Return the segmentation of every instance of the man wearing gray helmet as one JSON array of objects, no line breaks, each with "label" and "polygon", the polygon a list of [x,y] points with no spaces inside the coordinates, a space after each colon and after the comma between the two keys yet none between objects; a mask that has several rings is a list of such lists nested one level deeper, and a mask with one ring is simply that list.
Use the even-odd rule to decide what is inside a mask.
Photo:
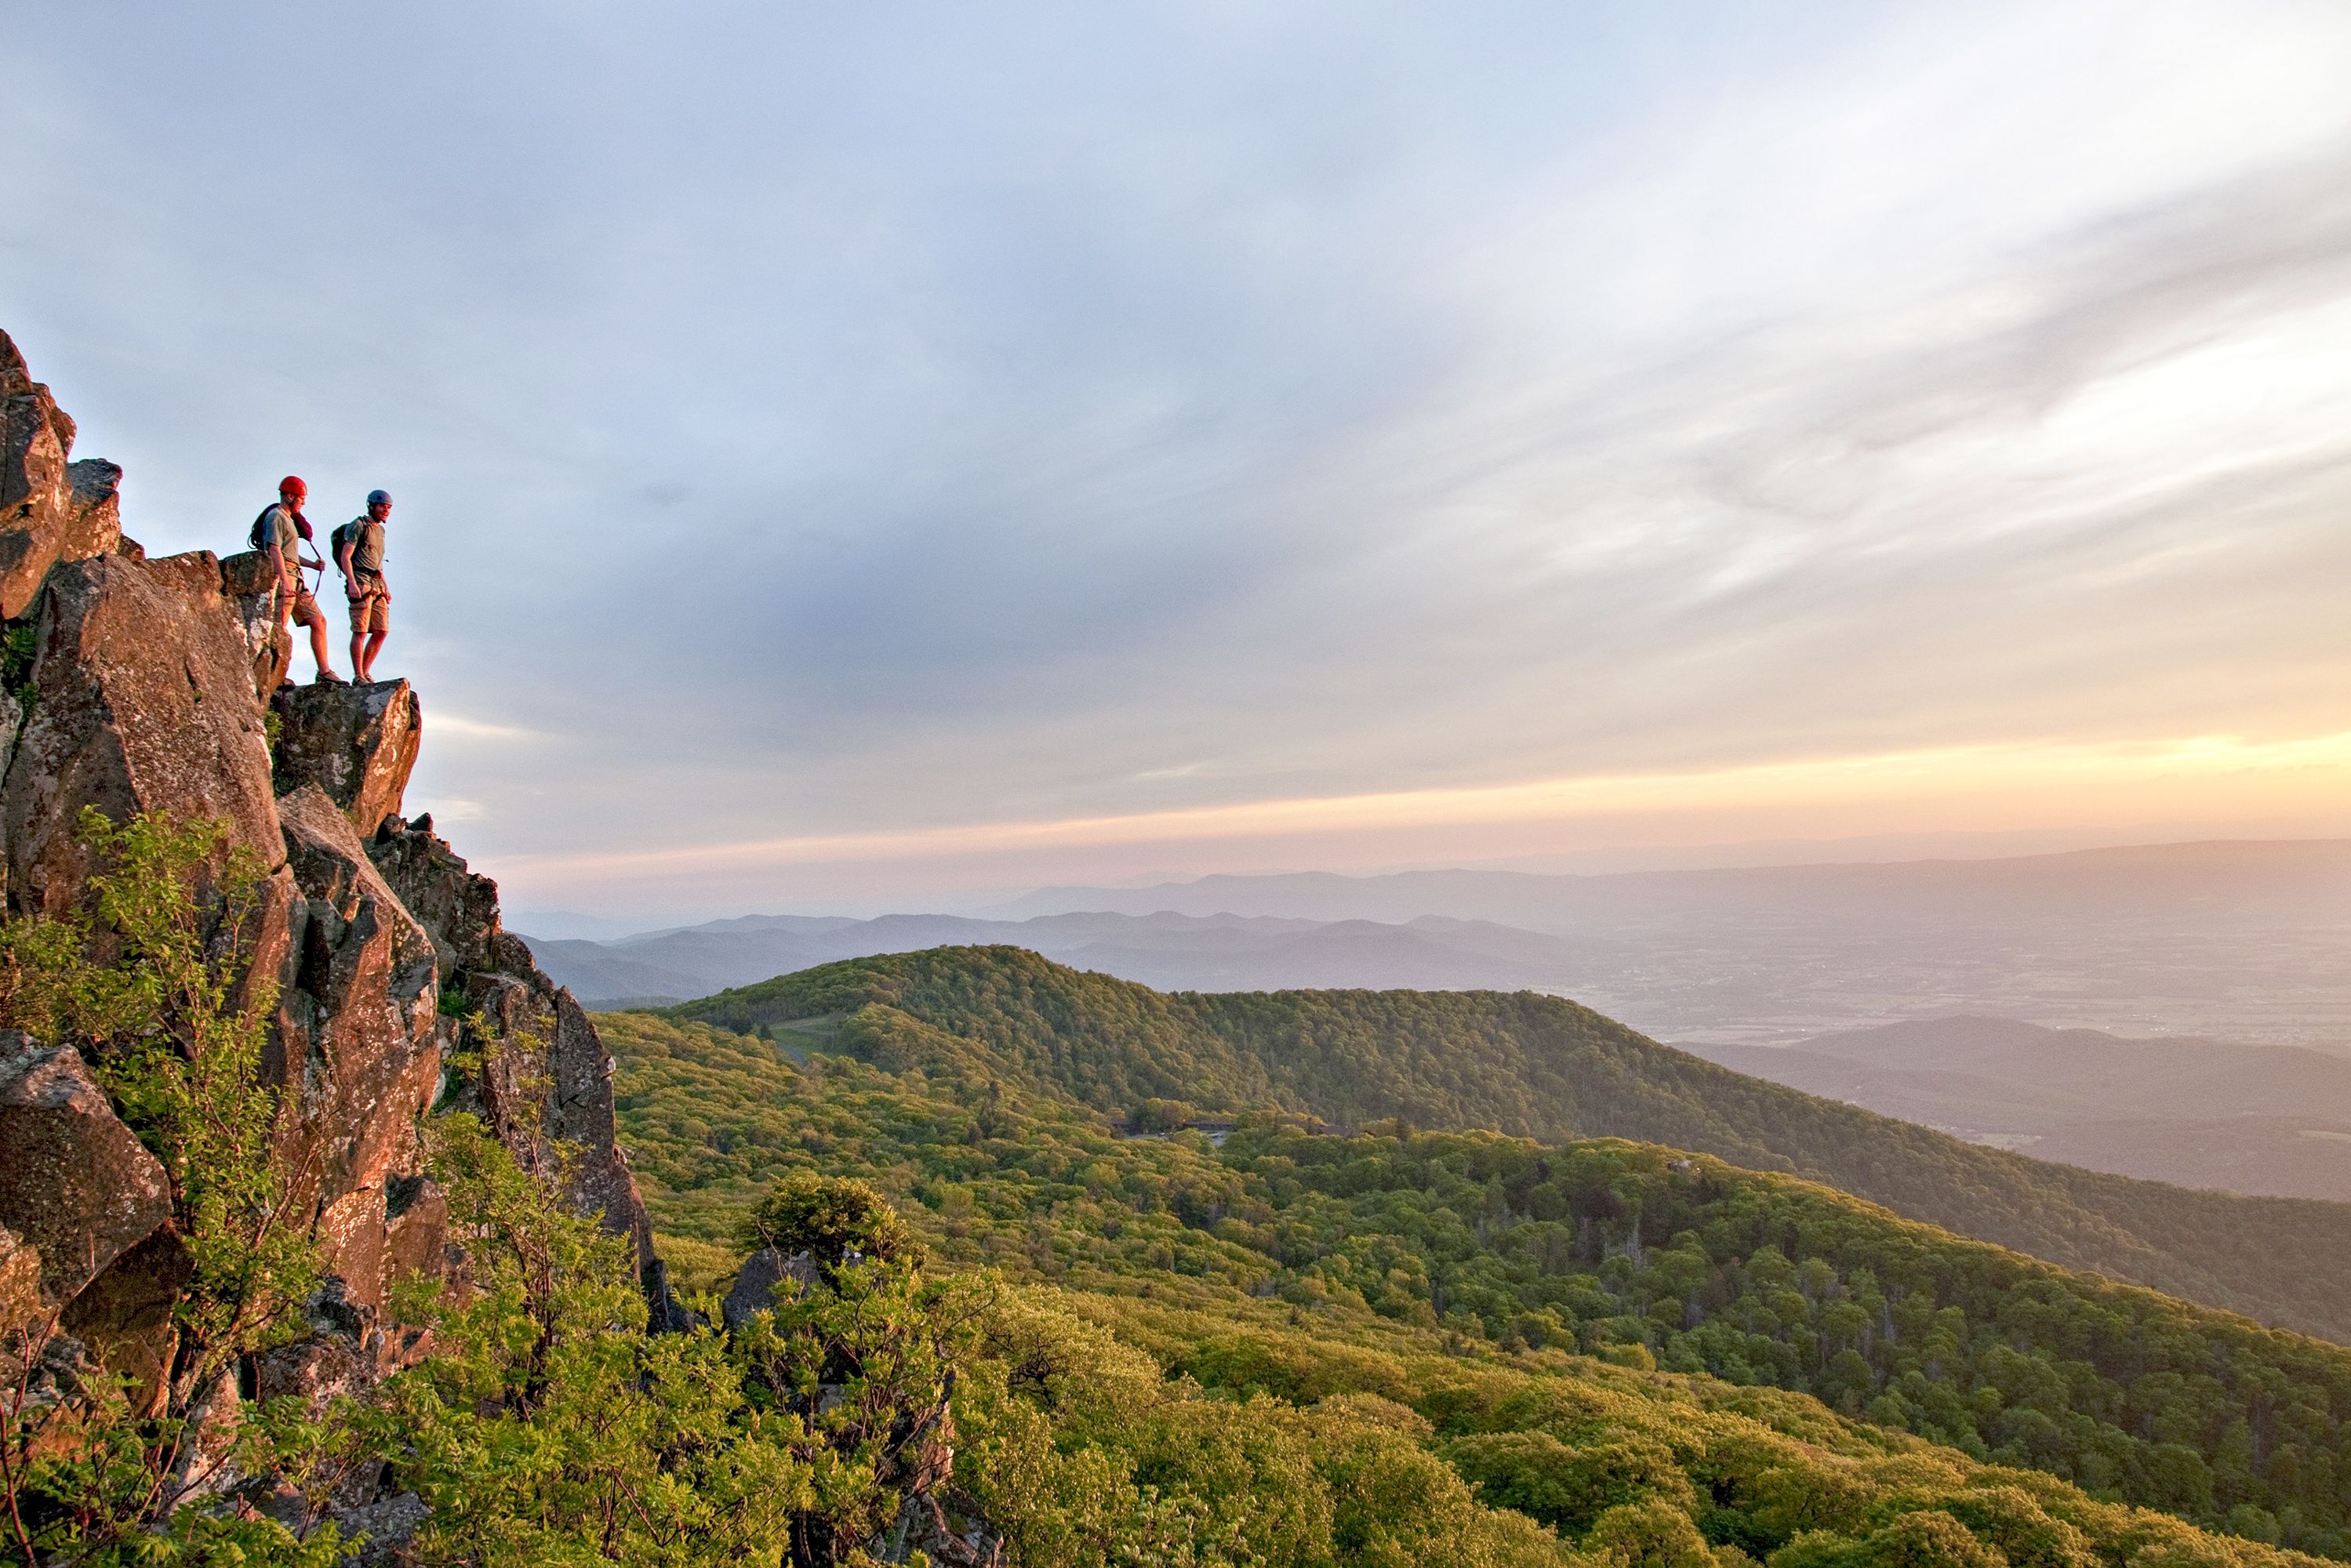
[{"label": "man wearing gray helmet", "polygon": [[337,562],[345,580],[351,631],[350,653],[358,683],[372,681],[372,663],[387,637],[390,594],[381,571],[385,545],[385,526],[392,506],[392,497],[381,488],[368,495],[366,513],[336,529],[332,541]]}]

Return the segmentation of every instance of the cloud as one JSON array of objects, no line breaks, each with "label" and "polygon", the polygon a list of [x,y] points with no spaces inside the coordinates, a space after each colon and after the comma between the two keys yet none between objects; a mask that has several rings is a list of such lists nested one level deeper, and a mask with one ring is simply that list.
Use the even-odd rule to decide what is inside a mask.
[{"label": "cloud", "polygon": [[497,743],[525,742],[543,738],[539,733],[521,727],[486,722],[435,709],[431,719],[432,727],[437,735],[455,736],[465,741]]},{"label": "cloud", "polygon": [[1831,758],[2334,734],[2351,658],[2335,591],[2351,559],[2351,20],[2331,5],[1657,6],[1604,24],[1578,7],[1038,9],[926,30],[731,5],[354,15],[148,5],[110,37],[103,91],[81,73],[98,23],[64,12],[23,19],[10,210],[57,214],[0,245],[7,321],[99,453],[125,462],[131,528],[154,549],[221,543],[289,465],[329,497],[396,491],[394,667],[420,680],[432,736],[417,795],[483,802],[475,852],[517,872],[748,842],[925,842],[932,826],[1142,821],[1296,801],[1472,796],[1545,779],[1723,777]]},{"label": "cloud", "polygon": [[2214,779],[2283,779],[2294,807],[2305,812],[2341,800],[2351,777],[2351,733],[2264,743],[2218,735],[2151,744],[2009,746],[1822,759],[1680,774],[1559,779],[1500,786],[1283,800],[1050,821],[997,821],[878,833],[801,836],[664,850],[520,859],[519,867],[664,872],[845,860],[907,859],[1026,845],[1154,843],[1311,832],[1343,833],[1381,827],[1513,823],[1730,805],[1752,809],[1795,805],[1835,809],[1905,794],[1971,792],[2027,787],[2199,787]]}]

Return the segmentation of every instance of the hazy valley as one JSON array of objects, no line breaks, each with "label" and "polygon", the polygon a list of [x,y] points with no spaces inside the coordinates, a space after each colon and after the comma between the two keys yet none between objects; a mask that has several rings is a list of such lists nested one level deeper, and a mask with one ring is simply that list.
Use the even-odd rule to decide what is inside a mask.
[{"label": "hazy valley", "polygon": [[2057,1030],[2006,1019],[1964,1016],[1844,1031],[1783,1047],[1696,1043],[1685,1049],[1738,1071],[2040,1158],[2181,1185],[2286,1197],[2351,1200],[2351,1057],[2284,1046],[2235,1046],[2195,1038],[2129,1040],[2085,1030]]}]

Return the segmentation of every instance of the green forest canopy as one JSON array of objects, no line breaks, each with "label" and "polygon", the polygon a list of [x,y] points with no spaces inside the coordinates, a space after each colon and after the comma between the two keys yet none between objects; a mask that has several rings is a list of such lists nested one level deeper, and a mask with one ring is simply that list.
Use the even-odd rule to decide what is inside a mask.
[{"label": "green forest canopy", "polygon": [[1545,1140],[1614,1135],[1715,1155],[1746,1167],[1798,1173],[1951,1230],[2338,1340],[2351,1342],[2351,1206],[2196,1191],[2032,1160],[1740,1075],[1661,1045],[1571,1001],[1532,993],[1347,991],[1168,995],[1006,947],[950,947],[827,965],[666,1009],[663,1016],[810,1041],[890,1066],[950,1066],[1032,1094],[1057,1093],[1098,1110],[1124,1112],[1155,1098],[1228,1113],[1276,1107],[1352,1126],[1398,1116],[1423,1129],[1488,1129]]},{"label": "green forest canopy", "polygon": [[[1256,1317],[1280,1333],[1485,1347],[1478,1354],[1556,1366],[1564,1352],[1815,1396],[1850,1416],[2247,1535],[2344,1556],[2351,1510],[2351,1351],[2141,1290],[2080,1275],[1910,1221],[1812,1182],[1614,1139],[1553,1145],[1492,1134],[1315,1135],[1269,1118],[1242,1127],[1218,1147],[1197,1133],[1135,1139],[1066,1095],[1005,1088],[979,1059],[907,1060],[916,1023],[869,1017],[831,1035],[861,1054],[813,1052],[798,1067],[770,1043],[705,1026],[625,1013],[599,1019],[618,1059],[623,1133],[672,1260],[709,1281],[732,1268],[725,1239],[773,1177],[797,1168],[864,1176],[889,1192],[945,1260],[1053,1284],[1093,1301]],[[1165,1359],[1211,1384],[1198,1349],[1173,1343]]]}]

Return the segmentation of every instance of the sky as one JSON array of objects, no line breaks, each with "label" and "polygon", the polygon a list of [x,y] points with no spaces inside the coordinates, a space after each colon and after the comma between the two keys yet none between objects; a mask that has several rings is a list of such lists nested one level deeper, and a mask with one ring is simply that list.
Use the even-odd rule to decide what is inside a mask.
[{"label": "sky", "polygon": [[120,1],[0,6],[9,66],[0,320],[83,430],[76,452],[122,463],[125,528],[152,551],[233,548],[289,469],[329,523],[391,489],[393,634],[379,670],[418,683],[428,738],[410,796],[518,906],[652,922],[745,912],[973,908],[1030,886],[1255,870],[1810,858],[2197,837],[2351,835],[2351,10],[2335,0],[1703,3],[864,5],[521,1],[389,6]]}]

